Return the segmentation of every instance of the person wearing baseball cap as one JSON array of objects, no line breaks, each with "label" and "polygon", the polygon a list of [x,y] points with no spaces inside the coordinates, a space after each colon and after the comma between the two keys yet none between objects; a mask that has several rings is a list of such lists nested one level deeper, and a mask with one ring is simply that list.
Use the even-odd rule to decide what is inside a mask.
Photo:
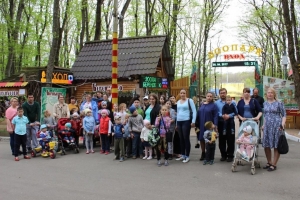
[{"label": "person wearing baseball cap", "polygon": [[143,99],[143,106],[142,106],[144,113],[145,111],[147,106],[148,108],[149,104],[149,97],[148,96],[144,96]]}]

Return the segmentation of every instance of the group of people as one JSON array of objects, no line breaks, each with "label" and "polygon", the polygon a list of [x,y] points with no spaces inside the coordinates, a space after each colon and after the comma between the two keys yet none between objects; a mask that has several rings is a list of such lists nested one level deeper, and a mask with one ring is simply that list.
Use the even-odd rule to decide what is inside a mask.
[{"label": "group of people", "polygon": [[[186,90],[182,89],[177,99],[172,95],[167,99],[163,94],[159,99],[156,93],[143,97],[142,103],[139,97],[134,98],[128,106],[124,103],[112,105],[110,91],[105,93],[97,92],[96,97],[86,93],[84,102],[78,106],[74,97],[70,98],[70,104],[66,104],[62,95],[58,95],[58,102],[54,106],[53,114],[46,110],[42,128],[53,129],[60,118],[75,118],[77,125],[71,124],[70,128],[76,131],[81,131],[85,138],[86,154],[94,153],[93,145],[95,138],[99,137],[101,141],[101,154],[109,154],[113,144],[116,160],[124,161],[125,157],[140,158],[150,160],[156,156],[158,166],[169,166],[169,160],[175,156],[177,161],[189,163],[191,146],[190,137],[191,128],[197,127],[197,137],[199,142],[195,147],[201,147],[201,155],[200,160],[207,164],[213,164],[217,138],[219,142],[219,147],[221,154],[221,161],[233,162],[235,142],[239,142],[249,136],[249,126],[244,131],[243,137],[235,141],[235,126],[234,117],[238,118],[240,122],[250,119],[259,122],[264,115],[264,120],[260,127],[264,130],[262,143],[267,159],[266,169],[272,171],[276,170],[279,157],[277,146],[281,129],[285,126],[286,113],[283,104],[276,100],[275,89],[269,88],[266,94],[266,102],[258,95],[258,91],[256,87],[251,98],[249,88],[243,89],[243,98],[236,104],[228,94],[226,88],[219,89],[220,98],[215,102],[213,93],[208,92],[204,102],[199,105],[198,112],[193,100],[187,97]],[[38,145],[36,135],[39,125],[39,104],[34,101],[33,95],[29,94],[27,101],[19,108],[15,98],[10,99],[11,106],[5,114],[8,121],[7,129],[11,137],[11,150],[17,161],[18,159],[20,143],[22,145],[24,158],[29,158],[25,147],[30,150]],[[157,130],[159,138],[154,145],[150,139]],[[242,152],[247,153],[247,146],[245,145]],[[272,160],[271,151],[274,147],[274,156]],[[160,161],[163,153],[165,162]]]}]

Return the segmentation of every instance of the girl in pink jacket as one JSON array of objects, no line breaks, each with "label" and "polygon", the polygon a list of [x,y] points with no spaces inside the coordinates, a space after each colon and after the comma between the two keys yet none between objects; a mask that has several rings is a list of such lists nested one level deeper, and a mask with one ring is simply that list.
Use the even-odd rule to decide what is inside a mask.
[{"label": "girl in pink jacket", "polygon": [[243,134],[237,139],[236,143],[241,145],[239,149],[243,159],[249,161],[252,156],[252,151],[254,147],[252,139],[253,136],[251,135],[252,131],[252,127],[248,125],[243,130]]}]

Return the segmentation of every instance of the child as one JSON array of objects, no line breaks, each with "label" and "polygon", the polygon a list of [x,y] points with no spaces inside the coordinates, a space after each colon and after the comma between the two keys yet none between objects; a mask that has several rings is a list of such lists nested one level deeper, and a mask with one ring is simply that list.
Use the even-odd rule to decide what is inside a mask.
[{"label": "child", "polygon": [[[149,120],[144,120],[144,128],[142,129],[141,136],[142,146],[146,147],[145,148],[145,156],[143,157],[144,161],[145,159],[150,160],[152,159],[152,148],[148,141],[148,137],[149,133],[150,132],[152,128],[151,124]],[[149,152],[149,158],[148,155],[148,150]]]},{"label": "child", "polygon": [[251,134],[252,132],[252,127],[248,125],[243,130],[243,134],[237,139],[236,143],[239,144],[240,144],[240,148],[239,148],[242,159],[243,159],[249,162],[249,161],[252,156],[252,151],[254,147],[253,143],[252,145],[253,139]]},{"label": "child", "polygon": [[126,123],[125,120],[126,122],[125,118],[127,114],[127,107],[125,103],[121,103],[119,106],[119,111],[121,118],[121,122],[124,126]]},{"label": "child", "polygon": [[59,134],[61,134],[63,139],[69,144],[70,143],[74,143],[74,139],[75,131],[71,128],[71,126],[72,128],[71,123],[66,123],[65,125],[65,129],[60,131],[59,130]]},{"label": "child", "polygon": [[114,161],[115,160],[119,159],[120,162],[123,162],[124,160],[124,141],[123,134],[125,130],[124,131],[124,127],[121,123],[121,117],[120,115],[116,115],[114,119],[115,123],[114,128],[114,130],[112,134],[114,137],[114,141],[115,157]]},{"label": "child", "polygon": [[119,110],[118,104],[114,104],[113,107],[113,114],[114,118],[115,116],[120,115]]},{"label": "child", "polygon": [[124,133],[123,135],[124,141],[125,157],[130,157],[130,156],[132,153],[132,140],[130,136],[129,125],[128,121],[130,116],[131,115],[127,114],[125,116],[124,129]]},{"label": "child", "polygon": [[102,154],[108,155],[109,153],[110,147],[109,138],[108,138],[111,133],[111,129],[112,123],[109,117],[108,116],[109,114],[107,109],[102,109],[101,112],[101,116],[99,128],[99,134],[101,138],[102,144],[102,150],[99,152]]},{"label": "child", "polygon": [[206,131],[204,133],[205,146],[206,148],[205,159],[203,165],[209,164],[212,165],[214,164],[214,159],[216,144],[215,144],[217,136],[217,134],[218,133],[214,132],[215,125],[210,121],[209,121],[205,123],[205,127]]},{"label": "child", "polygon": [[43,124],[45,124],[47,126],[48,130],[54,130],[54,129],[57,125],[56,121],[55,121],[54,117],[52,117],[50,112],[47,110],[44,111],[44,115]]},{"label": "child", "polygon": [[141,132],[143,128],[143,119],[141,115],[137,113],[137,110],[135,106],[131,106],[129,109],[131,114],[132,114],[128,121],[129,126],[129,130],[131,134],[132,142],[132,158],[135,159],[138,157],[142,158],[142,149],[140,137]]},{"label": "child", "polygon": [[[85,140],[86,150],[87,148],[86,154],[93,153],[94,153],[93,146],[93,140],[94,130],[96,125],[94,117],[92,115],[92,111],[90,109],[86,109],[85,111],[85,115],[86,115],[83,120],[83,133],[85,136]],[[89,147],[90,145],[90,149],[89,151]]]},{"label": "child", "polygon": [[51,140],[51,136],[50,134],[47,130],[47,126],[46,124],[42,124],[40,128],[41,131],[40,132],[39,137],[42,138],[39,142],[39,143],[42,147],[43,152],[41,153],[45,153],[45,147],[46,143],[50,142],[49,141],[50,138]]},{"label": "child", "polygon": [[82,126],[82,120],[80,118],[79,114],[76,112],[72,114],[71,117],[70,124],[71,122],[72,127],[75,132],[75,139],[77,146],[79,142],[79,140],[80,133]]},{"label": "child", "polygon": [[168,111],[168,110],[167,106],[162,106],[160,112],[161,115],[157,117],[155,122],[155,126],[159,128],[160,138],[156,146],[157,160],[157,164],[160,168],[161,164],[161,153],[162,149],[164,152],[164,156],[165,160],[164,165],[167,166],[169,165],[168,161],[169,157],[167,142],[166,138],[170,136],[167,136],[170,127],[171,121],[172,120],[168,115],[167,117]]},{"label": "child", "polygon": [[[22,114],[24,113],[22,106],[17,108],[18,115],[13,118],[12,123],[15,134],[15,140],[14,149],[15,157],[15,161],[19,161],[19,157],[18,156],[20,145],[22,145],[23,155],[24,155],[24,159],[30,159],[29,155],[28,157],[27,155],[26,146],[27,139],[26,130],[26,126],[29,122],[28,118]],[[31,124],[29,125],[34,125],[32,124]]]},{"label": "child", "polygon": [[[237,111],[233,103],[232,102],[231,98],[228,94],[226,97],[226,104],[223,106],[222,111],[222,115],[228,114],[227,115],[234,113],[236,115],[237,115]],[[235,134],[235,129],[234,118],[229,118],[229,119],[224,121],[223,134],[224,135],[226,135],[226,131],[228,126],[230,126],[231,132],[233,134]]]}]

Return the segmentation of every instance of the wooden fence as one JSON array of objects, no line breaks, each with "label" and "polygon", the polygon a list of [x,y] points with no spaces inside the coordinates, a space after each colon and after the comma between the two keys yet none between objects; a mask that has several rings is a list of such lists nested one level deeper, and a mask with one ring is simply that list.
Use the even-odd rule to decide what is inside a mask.
[{"label": "wooden fence", "polygon": [[190,77],[188,76],[186,77],[185,77],[172,81],[170,86],[171,88],[171,94],[175,96],[176,98],[178,94],[179,94],[181,89],[185,89],[187,93],[187,97],[189,97],[189,91],[190,81]]}]

